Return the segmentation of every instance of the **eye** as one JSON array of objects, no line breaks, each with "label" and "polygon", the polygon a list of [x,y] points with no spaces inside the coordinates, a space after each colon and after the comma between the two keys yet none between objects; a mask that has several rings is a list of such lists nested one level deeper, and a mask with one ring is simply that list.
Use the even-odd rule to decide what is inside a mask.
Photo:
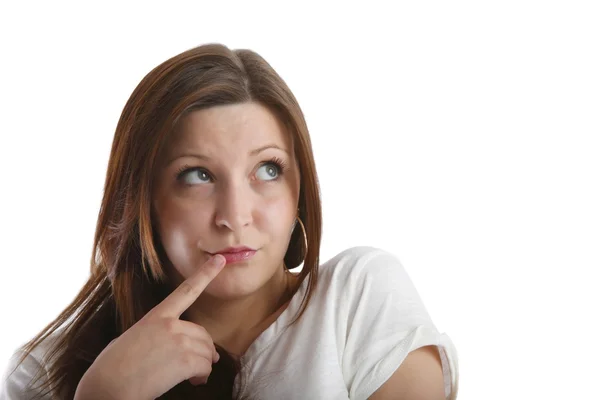
[{"label": "eye", "polygon": [[281,167],[277,163],[273,162],[267,162],[259,167],[256,174],[259,179],[268,181],[277,179],[281,171]]},{"label": "eye", "polygon": [[192,168],[185,167],[177,174],[177,178],[181,180],[186,184],[191,185],[210,183],[212,179],[209,173],[205,170],[201,168],[196,167]]}]

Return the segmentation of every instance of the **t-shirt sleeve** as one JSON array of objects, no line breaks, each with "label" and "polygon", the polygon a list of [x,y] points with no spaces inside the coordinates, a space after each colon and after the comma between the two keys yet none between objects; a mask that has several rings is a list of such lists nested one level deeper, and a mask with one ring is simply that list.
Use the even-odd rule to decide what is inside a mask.
[{"label": "t-shirt sleeve", "polygon": [[398,368],[410,352],[421,347],[431,345],[437,346],[442,364],[446,399],[456,399],[458,376],[458,366],[456,350],[450,338],[446,335],[438,332],[411,280],[398,259],[390,253],[374,248],[354,248],[355,258],[346,275],[343,296],[347,318],[346,339],[342,362],[342,368],[351,399],[366,399],[387,381]]},{"label": "t-shirt sleeve", "polygon": [[42,396],[40,392],[31,387],[32,381],[40,371],[43,374],[42,379],[47,377],[46,372],[35,357],[31,353],[26,357],[23,362],[19,364],[19,361],[23,354],[20,350],[13,354],[6,367],[0,385],[0,400],[32,400],[30,399],[49,400],[53,399],[50,395]]}]

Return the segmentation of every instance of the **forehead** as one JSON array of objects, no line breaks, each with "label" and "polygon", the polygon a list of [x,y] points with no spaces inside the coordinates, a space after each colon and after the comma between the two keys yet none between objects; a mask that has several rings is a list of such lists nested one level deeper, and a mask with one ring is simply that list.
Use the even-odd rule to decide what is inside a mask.
[{"label": "forehead", "polygon": [[201,149],[205,152],[221,154],[231,152],[248,151],[269,144],[273,144],[291,151],[291,136],[280,119],[266,107],[261,104],[253,102],[236,104],[212,107],[192,112],[181,120],[173,135],[169,148],[169,154],[181,152],[191,149]]}]

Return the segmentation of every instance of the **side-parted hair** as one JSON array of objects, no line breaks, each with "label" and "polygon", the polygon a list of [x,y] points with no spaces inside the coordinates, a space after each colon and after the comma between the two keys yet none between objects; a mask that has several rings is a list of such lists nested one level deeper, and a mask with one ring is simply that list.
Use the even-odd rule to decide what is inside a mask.
[{"label": "side-parted hair", "polygon": [[[170,288],[165,269],[166,255],[154,226],[152,215],[152,192],[161,154],[166,147],[177,123],[190,112],[216,106],[256,101],[265,106],[279,118],[291,136],[300,173],[299,215],[306,229],[308,248],[304,245],[303,232],[297,223],[283,261],[287,269],[295,268],[304,263],[299,280],[308,279],[308,289],[293,324],[303,314],[317,284],[322,222],[320,194],[311,143],[306,122],[298,102],[284,81],[266,61],[254,51],[244,49],[232,50],[222,44],[210,43],[190,49],[167,60],[148,73],[134,90],[123,110],[116,129],[109,159],[103,195],[95,233],[90,277],[71,304],[53,321],[22,347],[21,363],[36,346],[59,330],[43,363],[49,377],[42,379],[42,370],[32,383],[39,382],[40,394],[53,393],[61,398],[73,399],[79,381],[101,351],[114,339],[131,327],[169,294]],[[186,380],[163,395],[161,399],[231,399],[234,380],[240,366],[237,360],[216,343],[221,359],[215,364],[207,385],[193,386]]]}]

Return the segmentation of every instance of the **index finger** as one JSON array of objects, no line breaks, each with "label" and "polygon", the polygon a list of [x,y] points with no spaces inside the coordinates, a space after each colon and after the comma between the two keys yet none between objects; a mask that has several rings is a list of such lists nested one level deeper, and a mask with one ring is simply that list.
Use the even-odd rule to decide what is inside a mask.
[{"label": "index finger", "polygon": [[225,258],[221,255],[217,253],[189,277],[184,281],[170,294],[160,303],[154,308],[155,312],[163,316],[175,317],[179,318],[184,311],[192,305],[205,289],[208,285],[218,274],[222,269],[225,264]]}]

